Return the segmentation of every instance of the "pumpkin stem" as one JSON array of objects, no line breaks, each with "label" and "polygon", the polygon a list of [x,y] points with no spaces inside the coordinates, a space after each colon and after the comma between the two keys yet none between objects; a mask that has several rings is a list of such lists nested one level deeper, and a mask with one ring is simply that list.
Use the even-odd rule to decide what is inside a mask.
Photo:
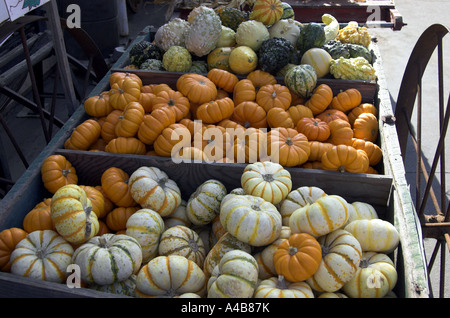
[{"label": "pumpkin stem", "polygon": [[65,177],[67,177],[67,175],[72,171],[69,169],[63,169],[62,171],[62,175]]},{"label": "pumpkin stem", "polygon": [[276,287],[279,289],[287,289],[287,286],[285,278],[283,275],[278,275],[278,279]]},{"label": "pumpkin stem", "polygon": [[291,256],[295,255],[298,251],[299,250],[295,247],[291,246],[289,248],[289,255]]},{"label": "pumpkin stem", "polygon": [[188,243],[190,247],[191,250],[195,252],[199,251],[199,247],[196,241],[191,239],[191,240],[188,241]]},{"label": "pumpkin stem", "polygon": [[252,205],[251,207],[252,209],[257,211],[261,211],[260,207],[256,205]]},{"label": "pumpkin stem", "polygon": [[366,268],[370,265],[367,259],[362,259],[360,262],[359,267],[362,268]]},{"label": "pumpkin stem", "polygon": [[107,247],[107,243],[106,239],[102,236],[99,236],[99,246],[102,247]]},{"label": "pumpkin stem", "polygon": [[338,169],[339,173],[340,171],[341,173],[346,171],[345,165],[344,167],[343,165],[339,167]]},{"label": "pumpkin stem", "polygon": [[273,99],[277,97],[277,95],[276,91],[273,91],[271,95],[271,99],[272,97]]},{"label": "pumpkin stem", "polygon": [[44,259],[46,254],[44,249],[42,248],[38,248],[36,251],[36,257],[40,259]]},{"label": "pumpkin stem", "polygon": [[273,175],[271,174],[265,174],[262,176],[264,181],[271,182],[275,181],[274,180]]},{"label": "pumpkin stem", "polygon": [[287,145],[291,146],[293,143],[291,138],[289,137],[288,137],[285,142]]},{"label": "pumpkin stem", "polygon": [[167,177],[164,177],[160,179],[156,182],[160,185],[158,186],[160,186],[164,188],[166,183],[167,183],[168,179]]}]

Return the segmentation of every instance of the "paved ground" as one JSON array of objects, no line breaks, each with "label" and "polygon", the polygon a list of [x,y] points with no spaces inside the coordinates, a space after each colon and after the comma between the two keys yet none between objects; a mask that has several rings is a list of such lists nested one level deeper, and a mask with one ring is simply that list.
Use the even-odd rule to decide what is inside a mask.
[{"label": "paved ground", "polygon": [[[450,12],[450,2],[445,0],[426,0],[418,1],[396,0],[395,3],[398,10],[407,24],[401,31],[393,31],[389,29],[371,29],[371,34],[377,38],[382,57],[388,85],[393,101],[397,99],[403,73],[410,54],[420,34],[430,25],[434,23],[448,24],[448,12]],[[8,115],[6,119],[18,142],[25,151],[27,159],[30,163],[39,153],[45,143],[39,121],[36,117],[30,116],[21,107],[16,107]],[[434,154],[437,139],[436,82],[437,78],[436,71],[436,59],[432,58],[423,79],[426,86],[424,93],[424,106],[427,110],[424,116],[424,123],[426,133],[424,137],[424,152],[427,158],[426,163],[429,167]],[[129,27],[130,33],[128,38],[122,38],[121,42],[125,44],[147,25],[159,26],[164,23],[165,6],[150,6],[145,7],[137,14],[129,15]],[[23,172],[25,168],[16,155],[3,130],[1,130],[1,139],[7,151],[13,179],[17,179]],[[445,94],[449,93],[450,77],[450,54],[446,54],[450,44],[450,35],[444,40],[445,72]],[[406,164],[407,178],[412,186],[414,183],[414,164]],[[435,267],[432,272],[433,276],[433,289],[436,296],[438,290],[436,276],[440,267]],[[425,244],[427,256],[431,255],[435,240],[425,240]],[[447,273],[445,297],[450,297],[450,273]],[[58,113],[62,119],[66,119],[63,105],[58,108]],[[447,255],[447,261],[446,268],[450,268],[448,250]],[[450,149],[450,145],[447,143],[446,149]],[[409,159],[412,154],[411,150],[408,154]],[[446,171],[447,180],[450,172]],[[446,156],[449,162],[450,156]],[[26,131],[23,127],[27,127]]]}]

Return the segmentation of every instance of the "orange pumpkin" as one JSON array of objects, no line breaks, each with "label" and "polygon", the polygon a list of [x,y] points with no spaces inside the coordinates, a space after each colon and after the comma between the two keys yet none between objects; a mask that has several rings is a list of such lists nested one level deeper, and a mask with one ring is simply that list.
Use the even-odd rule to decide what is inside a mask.
[{"label": "orange pumpkin", "polygon": [[35,205],[33,209],[28,212],[23,221],[23,228],[26,232],[30,233],[34,231],[41,230],[51,230],[56,231],[56,229],[52,222],[50,205],[51,203],[51,198],[48,198]]},{"label": "orange pumpkin", "polygon": [[243,126],[236,122],[232,120],[228,119],[225,119],[221,121],[216,125],[223,127],[227,129],[227,128],[235,130],[240,129],[245,129]]},{"label": "orange pumpkin", "polygon": [[10,257],[16,246],[20,241],[27,237],[28,233],[22,229],[13,227],[14,228],[9,228],[4,230],[0,232],[0,271],[6,272],[10,272],[11,265],[9,261],[10,261]]},{"label": "orange pumpkin", "polygon": [[68,184],[77,184],[78,180],[78,177],[76,173],[76,169],[72,165],[64,156],[60,155],[49,155],[43,162],[41,168],[41,178],[44,186],[49,192],[53,194],[60,188]]},{"label": "orange pumpkin", "polygon": [[92,206],[92,211],[96,214],[98,218],[102,218],[107,215],[106,214],[105,207],[105,202],[103,194],[98,190],[95,188],[91,186],[80,185],[80,188],[84,190],[86,194],[86,196],[90,199]]},{"label": "orange pumpkin", "polygon": [[355,120],[353,124],[353,134],[355,138],[367,140],[373,142],[375,142],[377,138],[379,129],[378,125],[378,121],[375,115],[371,113],[363,113],[358,116]]},{"label": "orange pumpkin", "polygon": [[282,127],[289,128],[294,128],[294,124],[292,119],[288,112],[283,109],[284,108],[275,107],[268,110],[267,115],[267,122],[269,127],[274,128]]},{"label": "orange pumpkin", "polygon": [[201,131],[196,132],[192,145],[202,150],[210,161],[215,161],[223,159],[226,154],[227,150],[232,146],[231,138],[224,127],[212,125],[208,125]]},{"label": "orange pumpkin", "polygon": [[164,83],[159,83],[161,84],[155,84],[152,89],[153,94],[157,95],[159,93],[162,91],[173,90],[168,84]]},{"label": "orange pumpkin", "polygon": [[176,116],[174,112],[170,109],[166,107],[160,107],[162,108],[157,108],[150,113],[145,115],[143,121],[140,126],[137,135],[140,140],[144,143],[151,146],[158,136],[159,136],[163,129],[176,122]]},{"label": "orange pumpkin", "polygon": [[106,224],[111,231],[116,231],[125,230],[126,228],[126,223],[129,217],[141,208],[139,206],[135,206],[133,207],[118,207],[113,209],[106,217]]},{"label": "orange pumpkin", "polygon": [[103,123],[101,127],[101,138],[107,143],[113,139],[117,137],[116,132],[116,126],[119,121],[121,116],[123,112],[120,110],[113,110],[106,118]]},{"label": "orange pumpkin", "polygon": [[283,166],[291,167],[300,165],[304,163],[308,160],[310,152],[310,146],[308,140],[304,134],[298,133],[295,129],[289,128],[278,128],[276,129],[272,129],[267,135],[268,153],[271,157],[271,159],[277,161]]},{"label": "orange pumpkin", "polygon": [[72,133],[70,137],[70,143],[67,149],[78,150],[88,150],[91,145],[100,137],[101,133],[101,126],[96,120],[92,119],[87,119],[76,127]]},{"label": "orange pumpkin", "polygon": [[132,137],[136,135],[141,123],[142,123],[145,114],[145,110],[141,104],[137,102],[132,102],[126,105],[122,113],[119,117],[119,119],[115,126],[115,135],[118,137]]},{"label": "orange pumpkin", "polygon": [[328,123],[328,124],[330,128],[330,137],[327,142],[329,142],[335,145],[351,145],[353,136],[353,131],[349,123],[344,120],[338,119],[337,119]]},{"label": "orange pumpkin", "polygon": [[177,90],[181,92],[185,96],[192,102],[201,104],[209,101],[214,100],[217,94],[217,88],[215,84],[209,79],[205,76],[195,73],[186,73],[179,77],[176,83]]},{"label": "orange pumpkin", "polygon": [[267,154],[267,138],[266,134],[263,130],[251,127],[247,129],[235,131],[235,135],[231,137],[233,141],[233,146],[226,154],[227,158],[239,163],[252,163],[257,161]]},{"label": "orange pumpkin", "polygon": [[265,85],[261,87],[258,91],[256,95],[256,101],[259,105],[263,107],[266,112],[275,107],[280,108],[284,110],[287,110],[291,104],[291,95],[289,90],[286,86],[279,84],[268,84],[270,85]]},{"label": "orange pumpkin", "polygon": [[247,101],[239,104],[235,108],[232,117],[232,119],[241,125],[246,128],[252,127],[255,128],[267,128],[267,116],[266,112],[263,108],[255,102]]},{"label": "orange pumpkin", "polygon": [[296,128],[298,132],[303,134],[307,137],[309,141],[320,141],[325,142],[330,136],[330,129],[329,125],[325,122],[317,118],[308,118],[306,117],[299,120],[297,124]]},{"label": "orange pumpkin", "polygon": [[146,146],[142,141],[135,137],[118,137],[113,139],[106,145],[105,150],[106,152],[115,153],[133,154],[144,155],[146,152]]},{"label": "orange pumpkin", "polygon": [[123,81],[114,83],[111,87],[109,94],[109,101],[111,105],[114,109],[118,109],[123,110],[127,104],[131,102],[135,102],[139,101],[140,96],[141,92],[141,88],[142,84],[133,79],[129,78],[125,78]]},{"label": "orange pumpkin", "polygon": [[[160,156],[168,157],[172,156],[173,151],[178,151],[184,146],[189,146],[191,142],[191,134],[186,126],[180,123],[176,123],[168,126],[169,127],[164,128],[153,144],[154,149],[156,153]],[[188,138],[188,140],[184,140],[184,138]]]},{"label": "orange pumpkin", "polygon": [[325,152],[321,159],[322,165],[323,170],[330,170],[342,172],[364,173],[368,170],[369,164],[369,160],[367,154],[363,150],[359,149],[358,150],[351,146],[343,145],[339,145],[331,147],[331,149]]},{"label": "orange pumpkin", "polygon": [[328,109],[323,112],[317,115],[316,114],[316,118],[328,123],[336,119],[340,119],[349,122],[348,116],[343,112],[339,110],[335,109]]},{"label": "orange pumpkin", "polygon": [[109,100],[109,93],[107,92],[103,92],[98,95],[92,96],[85,100],[84,105],[85,112],[89,115],[95,117],[103,117],[108,115],[114,108],[110,105]]},{"label": "orange pumpkin", "polygon": [[322,259],[322,254],[321,247],[317,240],[312,235],[305,233],[295,233],[281,243],[275,252],[273,257],[275,270],[279,275],[283,275],[288,281],[295,282],[303,281],[312,276],[318,269]]},{"label": "orange pumpkin", "polygon": [[232,73],[222,69],[216,68],[212,68],[207,74],[207,76],[217,87],[222,89],[225,91],[230,93],[233,92],[234,88],[236,84],[239,80],[236,75]]},{"label": "orange pumpkin", "polygon": [[111,87],[116,83],[120,84],[123,80],[127,79],[131,79],[137,82],[141,87],[143,86],[142,81],[139,76],[133,73],[125,72],[115,72],[111,74],[109,79],[109,83]]},{"label": "orange pumpkin", "polygon": [[232,99],[228,97],[225,98],[213,100],[207,102],[199,106],[196,113],[198,119],[207,124],[211,124],[220,122],[221,120],[226,119],[232,116],[234,111],[234,103]]},{"label": "orange pumpkin", "polygon": [[306,101],[305,106],[306,106],[311,109],[314,115],[317,115],[325,111],[330,104],[333,98],[333,93],[331,89],[328,85],[324,84],[319,84],[314,90],[312,95],[309,100]]},{"label": "orange pumpkin", "polygon": [[120,207],[125,207],[136,206],[137,204],[132,197],[128,185],[129,175],[121,169],[116,167],[111,167],[106,170],[102,173],[101,180],[101,185],[108,198],[116,205]]},{"label": "orange pumpkin", "polygon": [[339,110],[345,112],[349,111],[354,108],[361,104],[362,97],[360,92],[357,89],[351,88],[337,94],[332,100],[330,106],[330,108]]},{"label": "orange pumpkin", "polygon": [[199,121],[192,120],[192,119],[185,118],[178,122],[188,128],[191,138],[192,141],[194,137],[194,134],[198,131],[203,129],[203,128],[207,126],[203,123]]},{"label": "orange pumpkin", "polygon": [[327,151],[333,147],[333,144],[325,142],[315,141],[311,141],[309,142],[310,146],[310,155],[308,159],[308,161],[319,161],[320,163],[323,154]]},{"label": "orange pumpkin", "polygon": [[372,104],[368,103],[363,103],[356,107],[351,110],[348,114],[348,119],[351,125],[353,126],[353,124],[356,118],[363,113],[371,113],[376,116],[377,116],[378,112],[377,108]]},{"label": "orange pumpkin", "polygon": [[188,115],[190,111],[190,103],[187,97],[183,96],[180,91],[170,90],[164,90],[155,95],[153,102],[153,110],[163,107],[167,107],[171,109],[175,114],[175,119],[177,123],[179,121]]},{"label": "orange pumpkin", "polygon": [[237,105],[244,101],[255,101],[256,97],[256,90],[254,85],[252,81],[248,79],[241,79],[235,86],[233,92],[233,100],[235,104],[236,105]]},{"label": "orange pumpkin", "polygon": [[352,146],[357,149],[360,149],[365,151],[368,156],[369,160],[369,165],[374,166],[380,162],[382,158],[382,151],[380,147],[374,143],[370,141],[368,141],[361,139],[353,138]]},{"label": "orange pumpkin", "polygon": [[142,90],[138,102],[143,106],[145,113],[149,113],[152,111],[153,107],[153,100],[156,95],[150,92],[142,92]]},{"label": "orange pumpkin", "polygon": [[255,70],[247,74],[246,78],[250,80],[253,84],[255,88],[256,92],[258,92],[261,87],[267,85],[272,85],[277,84],[277,80],[276,80],[275,76],[274,76],[268,72],[267,72],[260,70]]},{"label": "orange pumpkin", "polygon": [[109,199],[103,189],[100,185],[95,186],[95,188],[103,195],[104,203],[105,214],[107,214],[112,211],[114,207],[115,207],[113,202]]},{"label": "orange pumpkin", "polygon": [[294,127],[296,127],[299,120],[304,117],[313,118],[314,116],[311,110],[307,107],[303,105],[299,104],[299,105],[292,106],[287,109],[287,111],[292,119],[293,121]]}]

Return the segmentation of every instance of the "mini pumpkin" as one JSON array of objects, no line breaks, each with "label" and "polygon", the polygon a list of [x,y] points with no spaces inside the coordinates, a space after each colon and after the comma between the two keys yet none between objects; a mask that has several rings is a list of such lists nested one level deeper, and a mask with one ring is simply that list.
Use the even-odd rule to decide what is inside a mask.
[{"label": "mini pumpkin", "polygon": [[60,188],[65,185],[70,184],[78,184],[78,177],[76,173],[76,169],[72,165],[64,156],[60,155],[49,155],[43,162],[41,168],[41,178],[44,186],[49,192],[53,194]]},{"label": "mini pumpkin", "polygon": [[107,214],[106,219],[106,223],[107,227],[113,231],[127,230],[126,229],[126,224],[130,216],[140,209],[140,207],[136,206],[132,207],[118,207],[114,208],[111,212]]},{"label": "mini pumpkin", "polygon": [[362,97],[360,91],[354,88],[350,88],[337,94],[332,100],[330,106],[330,108],[335,109],[337,109],[343,112],[347,112],[361,104]]},{"label": "mini pumpkin", "polygon": [[23,221],[23,228],[26,232],[30,233],[37,230],[52,230],[56,231],[56,230],[51,219],[51,211],[50,207],[51,201],[51,197],[36,204],[34,208],[28,212]]},{"label": "mini pumpkin", "polygon": [[286,281],[285,277],[281,275],[277,277],[271,277],[260,282],[254,293],[254,298],[314,298],[314,294],[310,286],[305,282],[292,282]]},{"label": "mini pumpkin", "polygon": [[90,97],[85,100],[83,104],[84,106],[85,112],[89,115],[93,117],[103,117],[108,115],[114,108],[110,105],[109,100],[109,96],[108,92],[102,92],[102,93]]},{"label": "mini pumpkin", "polygon": [[237,83],[235,84],[233,92],[233,100],[235,104],[236,105],[237,105],[244,101],[255,101],[256,97],[256,90],[255,86],[251,80],[249,79],[242,79]]},{"label": "mini pumpkin", "polygon": [[163,129],[176,122],[176,115],[174,111],[167,107],[155,108],[150,114],[145,115],[137,133],[138,138],[143,142],[148,145],[152,145],[153,143],[163,130]]},{"label": "mini pumpkin", "polygon": [[144,155],[146,152],[146,146],[142,141],[137,138],[133,137],[118,137],[111,140],[105,147],[105,152],[116,153],[120,153],[133,154]]},{"label": "mini pumpkin", "polygon": [[69,149],[78,150],[88,150],[91,145],[100,137],[101,131],[101,126],[96,120],[92,119],[87,119],[77,126],[72,133],[70,137],[70,145]]},{"label": "mini pumpkin", "polygon": [[[160,135],[156,139],[153,144],[154,150],[159,156],[170,157],[173,153],[177,152],[184,146],[190,145],[190,133],[187,127],[180,123],[176,123],[168,126],[169,127],[164,128]],[[184,140],[187,139],[189,138],[189,140]]]},{"label": "mini pumpkin", "polygon": [[373,142],[374,143],[377,139],[379,127],[378,126],[378,121],[375,115],[371,113],[361,113],[355,120],[353,124],[353,135],[355,138],[362,139]]},{"label": "mini pumpkin", "polygon": [[227,92],[232,93],[234,90],[235,85],[237,84],[239,80],[236,75],[228,71],[218,68],[213,68],[208,71],[207,76],[217,87],[222,89]]},{"label": "mini pumpkin", "polygon": [[22,229],[15,227],[5,229],[0,232],[0,271],[5,272],[9,272],[11,267],[10,258],[11,254],[14,250],[17,244],[21,241],[27,237],[28,233]]},{"label": "mini pumpkin", "polygon": [[335,109],[328,109],[315,116],[317,118],[323,121],[328,123],[336,119],[340,119],[349,122],[348,116],[343,112],[339,110]]},{"label": "mini pumpkin", "polygon": [[308,160],[310,152],[310,146],[307,138],[303,133],[298,133],[295,129],[289,128],[281,128],[273,129],[268,133],[267,144],[268,142],[268,155],[276,162],[277,162],[283,166],[290,167],[301,165]]},{"label": "mini pumpkin", "polygon": [[323,154],[321,160],[322,164],[322,168],[326,170],[330,170],[342,172],[365,173],[369,166],[369,160],[367,155],[364,151],[360,149],[356,149],[351,146],[342,145],[334,146]]},{"label": "mini pumpkin", "polygon": [[205,76],[200,74],[192,73],[186,73],[179,77],[176,83],[177,90],[179,91],[191,101],[191,102],[200,104],[205,103],[211,100],[214,100],[217,94],[217,88],[215,84],[209,79]]},{"label": "mini pumpkin", "polygon": [[175,115],[175,121],[177,122],[184,118],[189,114],[190,110],[190,102],[188,98],[184,96],[181,92],[173,90],[163,90],[155,95],[155,97],[153,100],[153,105],[152,110],[157,109],[163,107],[167,107],[174,111]]},{"label": "mini pumpkin", "polygon": [[128,77],[111,85],[111,88],[109,92],[109,101],[112,107],[115,109],[123,110],[127,104],[131,102],[135,102],[139,101],[141,90],[142,84],[135,79]]},{"label": "mini pumpkin", "polygon": [[299,104],[299,105],[290,106],[287,110],[287,111],[292,119],[295,128],[300,119],[304,117],[313,118],[314,116],[311,110],[307,107],[303,105]]},{"label": "mini pumpkin", "polygon": [[333,98],[333,93],[330,87],[326,84],[319,84],[314,90],[310,98],[306,101],[305,106],[311,109],[313,115],[317,115],[321,113],[327,109],[331,102]]},{"label": "mini pumpkin", "polygon": [[231,119],[246,128],[252,127],[253,128],[267,128],[267,116],[266,112],[263,107],[259,105],[255,102],[249,101],[244,101],[237,105],[236,105]]},{"label": "mini pumpkin", "polygon": [[308,118],[306,117],[299,120],[297,124],[296,128],[298,132],[304,134],[308,139],[308,141],[319,141],[323,142],[329,139],[331,133],[329,125],[325,122],[317,118]]},{"label": "mini pumpkin", "polygon": [[119,119],[115,127],[115,135],[119,137],[133,137],[136,135],[140,125],[142,122],[144,117],[145,111],[143,107],[140,103],[136,102],[131,102],[125,106],[122,113],[119,117]]},{"label": "mini pumpkin", "polygon": [[123,111],[115,109],[111,112],[105,119],[101,127],[101,135],[100,133],[101,139],[102,139],[107,143],[113,139],[117,137],[116,132],[116,126],[117,124],[120,120],[120,116],[122,116]]},{"label": "mini pumpkin", "polygon": [[228,97],[224,97],[224,98],[212,100],[202,104],[197,108],[196,115],[198,119],[207,124],[212,124],[217,123],[225,119],[230,118],[233,114],[235,106],[233,100]]},{"label": "mini pumpkin", "polygon": [[288,128],[294,128],[294,123],[291,117],[288,112],[283,109],[278,107],[275,107],[268,110],[267,115],[267,122],[269,127],[272,128],[277,128],[281,127]]},{"label": "mini pumpkin", "polygon": [[279,84],[268,84],[270,85],[265,85],[261,87],[258,91],[256,95],[256,102],[263,107],[266,112],[275,107],[282,108],[283,110],[287,110],[291,104],[292,97],[289,90],[286,86]]},{"label": "mini pumpkin", "polygon": [[101,180],[101,185],[103,190],[106,194],[109,199],[116,205],[120,207],[126,207],[133,206],[137,205],[132,196],[128,185],[129,177],[128,173],[121,169],[116,167],[112,167],[107,169],[102,173]]},{"label": "mini pumpkin", "polygon": [[328,125],[330,129],[330,138],[326,141],[335,145],[351,145],[353,136],[353,131],[350,124],[346,121],[341,119],[336,119],[334,120],[329,122]]}]

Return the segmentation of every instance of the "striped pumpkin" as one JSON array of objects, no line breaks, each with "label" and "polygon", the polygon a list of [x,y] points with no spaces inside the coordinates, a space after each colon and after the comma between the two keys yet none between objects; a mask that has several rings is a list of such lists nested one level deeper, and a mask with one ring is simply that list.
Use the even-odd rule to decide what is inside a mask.
[{"label": "striped pumpkin", "polygon": [[254,3],[249,17],[251,20],[255,20],[261,22],[265,25],[272,25],[281,19],[283,12],[283,6],[280,0],[256,0]]},{"label": "striped pumpkin", "polygon": [[66,268],[71,264],[73,252],[73,247],[56,232],[51,230],[39,230],[28,234],[28,236],[19,242],[16,246],[10,257],[11,269],[11,273],[36,279],[60,283],[64,282],[66,278]]},{"label": "striped pumpkin", "polygon": [[203,269],[207,277],[209,277],[214,269],[220,262],[223,256],[228,252],[234,250],[241,250],[250,253],[251,251],[251,247],[249,244],[240,241],[228,232],[223,235],[211,249],[208,253],[206,257],[204,262]]},{"label": "striped pumpkin", "polygon": [[174,212],[181,202],[181,192],[175,181],[171,180],[165,172],[156,167],[147,167],[143,166],[134,171],[131,175],[128,182],[131,195],[136,202],[143,208],[151,209],[157,212],[162,216],[167,216]]},{"label": "striped pumpkin", "polygon": [[362,219],[360,220],[356,220],[345,226],[345,230],[353,234],[360,243],[363,251],[369,251],[385,253],[390,253],[399,245],[399,234],[396,228],[390,222],[380,219]]},{"label": "striped pumpkin", "polygon": [[397,282],[398,276],[393,262],[385,253],[366,252],[362,254],[362,258],[358,270],[351,280],[346,283],[342,288],[342,291],[348,296],[352,298],[381,298],[387,295],[395,286]]},{"label": "striped pumpkin", "polygon": [[317,83],[317,76],[316,72],[313,67],[307,64],[302,65],[297,65],[289,70],[286,74],[284,78],[285,85],[292,91],[301,97],[305,98],[305,99],[310,97]]},{"label": "striped pumpkin", "polygon": [[361,246],[356,238],[350,233],[342,229],[338,229],[326,235],[319,237],[318,241],[321,245],[323,257],[318,269],[313,276],[305,281],[315,290],[319,292],[333,292],[337,291],[355,275],[361,260],[362,254]]},{"label": "striped pumpkin", "polygon": [[185,226],[178,225],[170,228],[163,232],[158,247],[159,255],[165,256],[172,255],[178,255],[183,256],[194,262],[202,268],[206,254],[203,242],[199,235],[192,229]]},{"label": "striped pumpkin", "polygon": [[241,176],[241,185],[246,194],[260,197],[273,204],[277,204],[287,197],[292,187],[292,182],[290,173],[279,164],[274,162],[266,161],[268,162],[256,162],[247,165]]},{"label": "striped pumpkin", "polygon": [[289,219],[291,215],[294,211],[307,205],[314,203],[318,199],[326,195],[326,193],[320,188],[313,186],[303,186],[291,191],[288,195],[280,204],[280,213],[282,217],[282,224],[288,226],[289,224]]},{"label": "striped pumpkin", "polygon": [[76,249],[73,255],[73,263],[80,267],[80,277],[83,282],[90,284],[108,285],[128,279],[132,274],[136,274],[141,266],[142,262],[142,253],[140,245],[136,239],[127,235],[106,233],[100,236],[96,236]]},{"label": "striped pumpkin", "polygon": [[258,266],[256,261],[251,254],[240,250],[234,250],[226,253],[221,260],[218,266],[214,270],[211,277],[208,281],[208,298],[251,298],[257,285],[258,277]]},{"label": "striped pumpkin", "polygon": [[310,286],[305,282],[290,282],[285,280],[283,276],[276,277],[271,277],[260,282],[254,294],[254,298],[314,298],[313,292]]},{"label": "striped pumpkin", "polygon": [[219,214],[221,202],[224,197],[227,193],[226,187],[218,180],[210,179],[202,183],[190,197],[187,203],[186,210],[188,218],[194,225],[204,225],[209,223]]},{"label": "striped pumpkin", "polygon": [[347,201],[338,195],[328,195],[318,199],[312,204],[308,204],[302,208],[295,210],[291,215],[289,221],[289,225],[291,228],[293,233],[307,233],[315,237],[323,236],[343,226],[347,222],[349,209]]},{"label": "striped pumpkin", "polygon": [[164,230],[164,222],[160,214],[150,209],[140,209],[130,216],[126,224],[126,234],[136,239],[141,246],[143,258],[143,262],[146,263],[158,254],[158,247],[160,240],[160,238]]},{"label": "striped pumpkin", "polygon": [[136,275],[132,274],[129,278],[123,281],[113,283],[113,284],[104,285],[92,284],[91,283],[88,288],[103,292],[119,295],[134,297],[135,295],[136,279]]},{"label": "striped pumpkin", "polygon": [[71,243],[78,244],[85,242],[97,234],[99,227],[97,215],[93,212],[91,201],[87,198],[86,193],[81,187],[77,185],[69,184],[58,189],[53,196],[51,202],[51,218],[57,232],[65,239]]},{"label": "striped pumpkin", "polygon": [[141,298],[148,297],[162,297],[160,296],[173,297],[188,293],[194,293],[203,296],[206,290],[206,280],[205,275],[199,266],[192,261],[182,256],[176,255],[170,255],[168,256],[159,256],[153,259],[140,270],[137,276],[136,285],[136,296]]},{"label": "striped pumpkin", "polygon": [[164,218],[165,228],[167,229],[173,226],[179,225],[183,225],[187,227],[188,227],[192,224],[190,220],[188,219],[186,211],[186,206],[187,202],[185,200],[181,200],[180,206],[171,214],[167,217]]},{"label": "striped pumpkin", "polygon": [[241,241],[249,244],[252,246],[262,246],[270,244],[278,238],[281,232],[282,223],[280,214],[275,206],[261,198],[250,195],[235,195],[223,203],[220,208],[220,220],[226,231],[230,233]]},{"label": "striped pumpkin", "polygon": [[329,69],[332,58],[330,54],[325,50],[321,48],[311,48],[305,52],[302,56],[301,60],[301,64],[306,64],[311,65],[314,69],[316,73],[318,78],[321,78],[325,76],[329,73]]},{"label": "striped pumpkin", "polygon": [[349,211],[349,217],[346,224],[347,225],[353,221],[355,220],[366,219],[378,219],[378,215],[374,207],[370,204],[363,202],[356,201],[352,203],[351,203]]}]

